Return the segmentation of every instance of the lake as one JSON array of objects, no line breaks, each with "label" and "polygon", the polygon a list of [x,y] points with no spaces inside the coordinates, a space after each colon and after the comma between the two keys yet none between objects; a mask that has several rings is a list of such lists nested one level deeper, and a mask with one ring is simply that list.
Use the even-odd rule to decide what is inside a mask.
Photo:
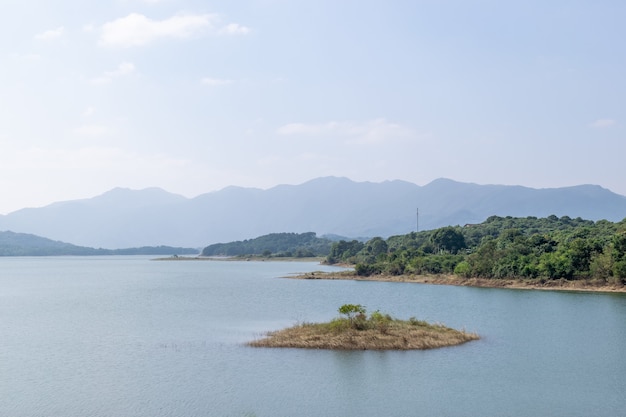
[{"label": "lake", "polygon": [[[290,274],[333,269],[310,262],[153,261],[145,257],[52,257],[48,258],[0,258],[0,415],[13,417],[198,416],[362,416],[624,416],[626,411],[626,294],[609,294],[473,288],[404,283],[284,279]],[[454,347],[428,351],[352,352],[288,349],[260,349],[245,346],[245,342],[301,321],[325,321],[337,316],[337,307],[352,302],[405,319],[411,316],[479,333],[481,340]]]}]

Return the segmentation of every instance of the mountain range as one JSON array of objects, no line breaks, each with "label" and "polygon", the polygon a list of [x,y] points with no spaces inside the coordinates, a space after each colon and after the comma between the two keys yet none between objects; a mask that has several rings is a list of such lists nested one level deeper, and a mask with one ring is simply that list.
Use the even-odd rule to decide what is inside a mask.
[{"label": "mountain range", "polygon": [[0,217],[0,230],[34,234],[77,245],[102,248],[118,248],[163,245],[201,248],[209,244],[246,239],[277,232],[332,234],[349,237],[383,237],[452,225],[483,222],[490,215],[521,217],[531,216],[544,217],[551,215],[598,220],[620,221],[626,217],[626,197],[596,185],[590,185],[545,189],[500,185],[482,185],[439,179],[423,186],[399,180],[377,183],[352,181],[346,178],[326,177],[312,180],[299,185],[280,185],[266,190],[231,186],[220,190],[189,198],[156,188],[137,190],[117,188],[93,198],[60,202],[38,208],[25,208]]},{"label": "mountain range", "polygon": [[0,256],[89,256],[114,255],[195,255],[199,252],[191,248],[175,248],[167,246],[149,246],[137,248],[108,249],[85,247],[53,240],[30,234],[22,233],[17,233],[10,231],[0,231]]}]

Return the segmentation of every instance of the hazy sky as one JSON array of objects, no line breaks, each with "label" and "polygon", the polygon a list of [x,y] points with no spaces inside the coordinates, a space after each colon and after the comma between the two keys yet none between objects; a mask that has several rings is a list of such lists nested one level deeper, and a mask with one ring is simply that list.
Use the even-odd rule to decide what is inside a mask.
[{"label": "hazy sky", "polygon": [[592,183],[626,195],[626,24],[626,1],[530,0],[383,0],[227,0],[2,0],[0,48],[0,213],[72,199],[92,197],[117,186],[137,189],[155,186],[190,197],[232,185],[266,188],[279,184],[298,184],[320,176],[345,176],[357,181],[407,180],[423,186],[439,176],[472,183],[555,187]]}]

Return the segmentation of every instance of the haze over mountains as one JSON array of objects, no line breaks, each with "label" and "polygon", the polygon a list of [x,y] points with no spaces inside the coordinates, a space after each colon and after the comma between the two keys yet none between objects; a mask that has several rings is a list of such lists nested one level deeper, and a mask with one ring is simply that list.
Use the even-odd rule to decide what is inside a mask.
[{"label": "haze over mountains", "polygon": [[519,186],[481,185],[438,179],[424,186],[398,180],[379,183],[355,182],[345,178],[327,177],[312,180],[299,185],[280,185],[267,190],[231,186],[219,191],[207,193],[191,199],[156,188],[133,190],[117,188],[94,198],[55,203],[45,207],[23,209],[0,217],[0,230],[31,234],[83,246],[109,248],[121,248],[160,245],[202,247],[214,243],[248,239],[270,233],[285,232],[315,232],[319,235],[334,234],[349,237],[387,236],[415,231],[417,226],[416,211],[419,207],[419,229],[423,230],[452,225],[481,222],[491,215],[522,217],[529,216],[544,217],[550,215],[577,217],[593,220],[619,221],[626,217],[626,198],[596,185],[586,185],[549,189],[535,189]]}]

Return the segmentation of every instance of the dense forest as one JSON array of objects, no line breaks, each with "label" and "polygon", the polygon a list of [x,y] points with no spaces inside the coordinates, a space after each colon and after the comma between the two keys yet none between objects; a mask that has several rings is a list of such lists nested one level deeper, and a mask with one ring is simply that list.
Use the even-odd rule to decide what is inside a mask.
[{"label": "dense forest", "polygon": [[411,274],[454,274],[462,277],[499,278],[533,278],[551,280],[597,279],[616,284],[626,284],[626,219],[617,223],[601,220],[596,222],[579,218],[549,216],[545,218],[528,217],[520,218],[492,216],[480,224],[469,224],[464,226],[448,227],[391,237],[387,239],[376,237],[366,242],[342,240],[333,244],[327,259],[328,264],[345,263],[355,264],[357,275],[387,274],[394,275]]},{"label": "dense forest", "polygon": [[229,256],[260,255],[268,257],[296,257],[300,258],[304,257],[327,256],[333,243],[330,239],[322,238],[318,238],[314,232],[300,233],[274,233],[247,240],[227,243],[220,243],[211,245],[204,248],[202,252],[202,256]]}]

